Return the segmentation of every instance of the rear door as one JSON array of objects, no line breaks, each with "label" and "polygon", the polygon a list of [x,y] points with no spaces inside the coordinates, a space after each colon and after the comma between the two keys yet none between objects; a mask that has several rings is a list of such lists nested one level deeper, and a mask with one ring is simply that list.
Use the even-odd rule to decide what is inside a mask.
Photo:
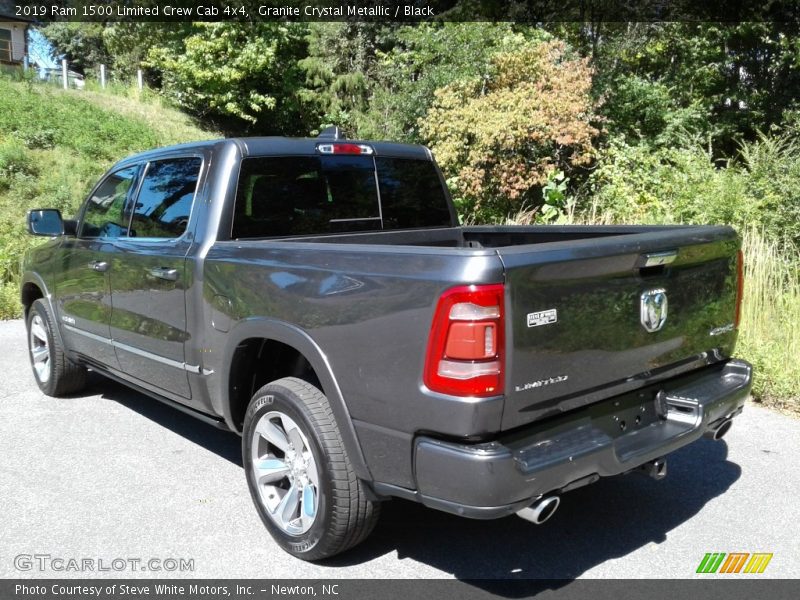
[{"label": "rear door", "polygon": [[120,367],[127,374],[139,380],[143,386],[166,391],[186,400],[191,396],[187,372],[198,368],[185,363],[184,346],[188,339],[186,320],[185,291],[188,285],[185,257],[191,245],[191,238],[188,226],[203,159],[197,156],[185,156],[151,161],[146,165],[133,207],[128,237],[117,239],[110,281],[113,307],[110,328]]},{"label": "rear door", "polygon": [[72,349],[88,358],[116,369],[118,365],[110,337],[111,300],[109,278],[115,242],[127,235],[127,222],[130,204],[139,171],[139,166],[130,166],[111,173],[98,184],[84,205],[76,238],[67,238],[63,244],[62,261],[56,284],[56,301],[66,343]]},{"label": "rear door", "polygon": [[738,239],[732,229],[720,227],[689,227],[655,232],[546,244],[498,249],[507,271],[508,339],[507,397],[503,420],[503,428],[510,428],[586,404],[729,356],[735,340]]}]

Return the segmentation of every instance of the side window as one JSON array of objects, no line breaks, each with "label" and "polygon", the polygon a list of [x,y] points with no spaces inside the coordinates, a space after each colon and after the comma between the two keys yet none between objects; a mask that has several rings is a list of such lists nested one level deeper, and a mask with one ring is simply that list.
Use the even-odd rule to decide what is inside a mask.
[{"label": "side window", "polygon": [[202,161],[199,157],[190,157],[149,162],[133,211],[129,237],[146,238],[176,238],[182,235],[187,228]]},{"label": "side window", "polygon": [[380,157],[375,157],[380,189],[385,229],[421,228],[426,227],[447,227],[453,224],[443,186],[433,162],[429,161]]},{"label": "side window", "polygon": [[128,223],[130,215],[126,205],[133,184],[136,179],[138,167],[134,166],[114,172],[105,179],[87,201],[84,211],[79,236],[84,237],[123,237],[127,235]]},{"label": "side window", "polygon": [[0,61],[7,62],[12,62],[12,38],[11,31],[4,28],[0,28]]}]

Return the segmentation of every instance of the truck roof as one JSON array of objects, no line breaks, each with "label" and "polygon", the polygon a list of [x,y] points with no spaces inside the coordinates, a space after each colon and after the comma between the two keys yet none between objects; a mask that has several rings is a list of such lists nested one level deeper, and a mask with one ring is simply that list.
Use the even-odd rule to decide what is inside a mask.
[{"label": "truck roof", "polygon": [[151,160],[162,155],[209,148],[215,146],[236,145],[243,157],[260,156],[313,155],[317,154],[317,145],[323,142],[341,142],[370,145],[376,156],[385,156],[426,160],[432,160],[431,152],[425,146],[373,140],[354,140],[325,137],[322,135],[316,138],[293,138],[273,136],[265,137],[246,137],[222,138],[192,142],[156,148],[129,156],[120,161],[117,165],[144,160]]}]

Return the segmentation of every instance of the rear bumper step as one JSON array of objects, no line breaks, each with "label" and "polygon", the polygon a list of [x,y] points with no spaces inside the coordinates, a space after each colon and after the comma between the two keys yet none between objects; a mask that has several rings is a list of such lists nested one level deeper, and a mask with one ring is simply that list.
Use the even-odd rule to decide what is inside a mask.
[{"label": "rear bumper step", "polygon": [[751,366],[744,361],[731,360],[635,392],[610,399],[504,436],[493,442],[477,444],[460,444],[422,436],[415,441],[415,470],[419,497],[423,503],[439,509],[474,518],[493,518],[515,513],[544,495],[557,494],[597,481],[600,477],[621,474],[661,459],[669,453],[696,440],[704,434],[726,433],[731,419],[740,413],[751,389]]}]

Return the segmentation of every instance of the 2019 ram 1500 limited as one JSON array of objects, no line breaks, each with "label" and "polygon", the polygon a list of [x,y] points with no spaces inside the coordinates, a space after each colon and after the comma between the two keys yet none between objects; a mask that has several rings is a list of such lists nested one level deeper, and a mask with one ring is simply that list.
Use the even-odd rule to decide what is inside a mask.
[{"label": "2019 ram 1500 limited", "polygon": [[218,140],[164,148],[132,156],[116,164],[92,190],[75,221],[63,221],[57,210],[31,210],[27,221],[31,233],[53,236],[24,257],[22,291],[34,377],[44,393],[57,396],[80,389],[88,367],[215,425],[241,433],[245,474],[255,506],[274,539],[291,554],[313,561],[343,551],[362,541],[374,526],[381,501],[396,496],[466,517],[489,519],[516,513],[538,524],[553,514],[563,493],[601,478],[641,468],[658,479],[666,474],[665,455],[705,434],[721,438],[742,408],[751,386],[751,366],[734,358],[742,280],[740,242],[732,228],[705,226],[606,226],[460,227],[441,175],[427,148],[383,142],[344,141],[332,134],[315,139],[256,138]]}]

